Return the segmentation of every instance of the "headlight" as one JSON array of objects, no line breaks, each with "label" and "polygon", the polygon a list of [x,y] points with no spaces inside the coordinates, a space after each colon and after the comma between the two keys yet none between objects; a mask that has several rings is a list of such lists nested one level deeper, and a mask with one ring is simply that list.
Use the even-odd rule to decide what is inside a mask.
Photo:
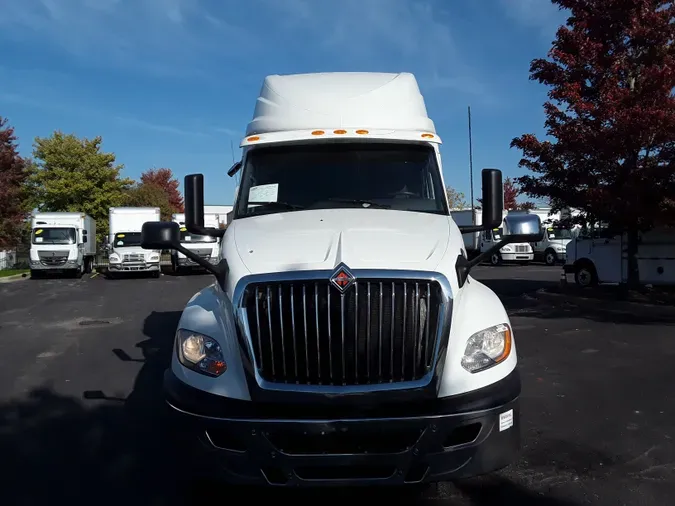
[{"label": "headlight", "polygon": [[469,372],[474,373],[487,369],[505,360],[510,354],[512,343],[512,337],[510,328],[505,324],[501,324],[483,330],[474,334],[468,339],[464,354],[461,361],[462,366]]},{"label": "headlight", "polygon": [[211,376],[219,376],[226,371],[227,367],[222,352],[220,345],[213,339],[204,335],[186,330],[178,329],[176,337],[178,358],[182,365],[199,373]]},{"label": "headlight", "polygon": [[113,253],[109,255],[109,262],[112,263],[118,263],[121,261],[119,255]]},{"label": "headlight", "polygon": [[556,247],[556,252],[564,252],[566,251],[565,248],[560,246],[561,247]]},{"label": "headlight", "polygon": [[511,252],[512,250],[513,249],[509,246],[507,245],[503,247],[502,246],[501,251],[506,252]]},{"label": "headlight", "polygon": [[149,258],[149,261],[159,261],[159,257],[160,258],[158,254],[151,254]]}]

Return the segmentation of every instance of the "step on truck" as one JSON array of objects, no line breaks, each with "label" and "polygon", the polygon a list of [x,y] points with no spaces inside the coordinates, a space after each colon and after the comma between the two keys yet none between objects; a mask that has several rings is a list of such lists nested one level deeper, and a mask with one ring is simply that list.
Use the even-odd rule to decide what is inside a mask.
[{"label": "step on truck", "polygon": [[32,216],[31,229],[31,241],[29,263],[32,278],[38,278],[42,274],[49,272],[56,273],[66,273],[78,277],[91,272],[96,258],[96,223],[92,217],[80,212],[37,212]]},{"label": "step on truck", "polygon": [[494,246],[502,241],[505,231],[509,229],[512,220],[507,217],[511,214],[504,210],[502,212],[502,221],[497,228],[487,229],[481,227],[482,221],[482,211],[479,209],[451,210],[452,218],[459,227],[472,227],[479,229],[476,231],[463,233],[465,249],[470,259],[491,250],[491,254],[484,259],[495,267],[505,262],[526,264],[534,259],[533,247],[528,243],[509,243],[496,250]]},{"label": "step on truck", "polygon": [[[180,237],[181,245],[210,263],[214,264],[219,262],[219,252],[220,242],[219,238],[213,236],[207,235],[194,234],[188,231],[185,225],[185,213],[173,213],[172,220],[180,225]],[[180,274],[188,270],[204,270],[201,266],[188,257],[176,250],[171,250],[171,263],[174,274]],[[220,228],[220,215],[217,213],[208,213],[204,212],[205,227],[216,228]]]},{"label": "step on truck", "polygon": [[[494,292],[470,276],[470,270],[492,252],[468,260],[461,233],[498,227],[502,221],[503,190],[500,170],[482,171],[483,225],[458,228],[450,214],[444,185],[438,137],[413,74],[330,73],[266,77],[242,146],[244,156],[227,174],[242,173],[231,220],[225,231],[203,226],[203,175],[185,176],[186,228],[192,233],[222,237],[220,262],[214,266],[181,245],[178,223],[146,223],[143,228],[143,248],[175,248],[214,274],[216,282],[195,294],[188,302],[178,323],[171,366],[164,375],[164,394],[168,405],[181,423],[175,437],[187,438],[199,476],[217,475],[233,482],[276,486],[397,485],[444,481],[490,472],[510,464],[520,445],[519,395],[520,385],[514,332],[504,306]],[[541,235],[539,219],[522,215],[495,248],[535,240]]]},{"label": "step on truck", "polygon": [[160,277],[161,271],[160,261],[161,257],[161,247],[148,251],[141,247],[141,233],[143,224],[147,222],[155,222],[160,220],[160,207],[111,207],[109,212],[108,261],[107,278],[114,278],[118,276],[135,272],[140,273],[147,273],[156,278]]}]

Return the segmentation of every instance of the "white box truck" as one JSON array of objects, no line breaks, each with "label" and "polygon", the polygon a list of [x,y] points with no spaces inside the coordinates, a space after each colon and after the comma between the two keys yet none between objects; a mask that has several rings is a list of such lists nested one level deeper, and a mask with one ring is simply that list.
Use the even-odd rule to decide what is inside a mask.
[{"label": "white box truck", "polygon": [[108,262],[107,277],[112,278],[120,274],[135,272],[145,272],[159,278],[161,271],[160,263],[161,249],[146,251],[141,246],[141,232],[144,222],[160,221],[160,207],[110,207],[109,212]]},{"label": "white box truck", "polygon": [[[463,235],[464,243],[467,255],[472,258],[490,250],[503,239],[505,233],[504,229],[509,227],[509,213],[503,211],[503,221],[500,226],[493,229],[472,231]],[[492,252],[486,260],[495,266],[505,263],[528,263],[534,259],[533,247],[529,244],[525,242],[521,243],[510,243]],[[472,209],[466,210],[452,210],[451,215],[456,224],[461,227],[467,227],[473,225],[480,226],[482,222],[482,211],[475,208],[473,212],[474,216],[472,222]]]},{"label": "white box truck", "polygon": [[[212,264],[217,264],[220,260],[219,250],[220,244],[220,239],[209,235],[203,235],[190,233],[185,226],[185,213],[176,213],[172,215],[172,220],[180,225],[180,239],[181,245]],[[171,257],[172,269],[175,274],[179,274],[186,270],[203,269],[201,266],[182,253],[176,250],[171,250]],[[221,219],[219,213],[211,212],[204,212],[205,227],[220,228]]]},{"label": "white box truck", "polygon": [[[520,386],[513,326],[498,296],[468,273],[492,251],[469,261],[463,251],[462,229],[453,221],[445,194],[438,137],[413,74],[329,73],[266,77],[243,142],[243,158],[227,174],[242,173],[233,218],[226,230],[204,227],[202,174],[185,176],[186,227],[190,233],[222,237],[220,263],[212,265],[182,246],[178,223],[147,223],[143,228],[143,248],[176,248],[213,273],[217,281],[194,295],[186,304],[176,332],[172,362],[164,377],[164,394],[190,450],[198,453],[188,467],[203,476],[213,472],[234,482],[294,487],[351,484],[401,485],[450,480],[489,472],[510,464],[520,446],[519,394]],[[500,170],[486,169],[482,171],[483,223],[490,230],[502,224],[503,189]],[[538,218],[519,215],[495,250],[512,241],[520,243],[538,239],[542,235]]]},{"label": "white box truck", "polygon": [[91,272],[96,256],[96,227],[95,220],[84,213],[76,212],[36,212],[32,217],[29,265],[32,277],[36,278],[46,272],[67,272],[78,277],[85,273]]}]

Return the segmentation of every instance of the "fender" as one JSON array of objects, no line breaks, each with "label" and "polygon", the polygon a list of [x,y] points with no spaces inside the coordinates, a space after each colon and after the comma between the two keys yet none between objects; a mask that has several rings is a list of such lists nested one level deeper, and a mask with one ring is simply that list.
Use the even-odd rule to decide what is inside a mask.
[{"label": "fender", "polygon": [[[444,368],[439,389],[439,397],[446,397],[465,393],[494,384],[504,379],[517,367],[517,355],[512,326],[502,303],[496,294],[486,286],[469,276],[465,284],[454,299],[453,310],[453,316]],[[512,344],[510,355],[503,362],[483,371],[471,373],[462,367],[461,362],[468,339],[475,333],[497,324],[507,324],[511,330]]]},{"label": "fender", "polygon": [[218,285],[214,283],[197,293],[191,298],[183,312],[179,322],[178,328],[197,332],[208,336],[216,340],[220,344],[228,369],[218,378],[209,377],[183,367],[178,360],[175,350],[172,356],[171,369],[178,379],[188,385],[203,391],[233,399],[251,401],[250,395],[246,381],[237,338],[232,306],[230,299],[224,294]]}]

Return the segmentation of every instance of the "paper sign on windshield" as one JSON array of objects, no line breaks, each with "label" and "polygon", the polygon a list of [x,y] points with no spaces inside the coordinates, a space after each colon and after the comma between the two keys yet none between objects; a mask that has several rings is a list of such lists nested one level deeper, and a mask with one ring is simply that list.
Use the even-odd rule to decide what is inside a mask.
[{"label": "paper sign on windshield", "polygon": [[279,184],[275,182],[274,184],[270,184],[255,186],[250,188],[249,193],[249,203],[254,203],[277,202],[278,198],[278,190]]}]

